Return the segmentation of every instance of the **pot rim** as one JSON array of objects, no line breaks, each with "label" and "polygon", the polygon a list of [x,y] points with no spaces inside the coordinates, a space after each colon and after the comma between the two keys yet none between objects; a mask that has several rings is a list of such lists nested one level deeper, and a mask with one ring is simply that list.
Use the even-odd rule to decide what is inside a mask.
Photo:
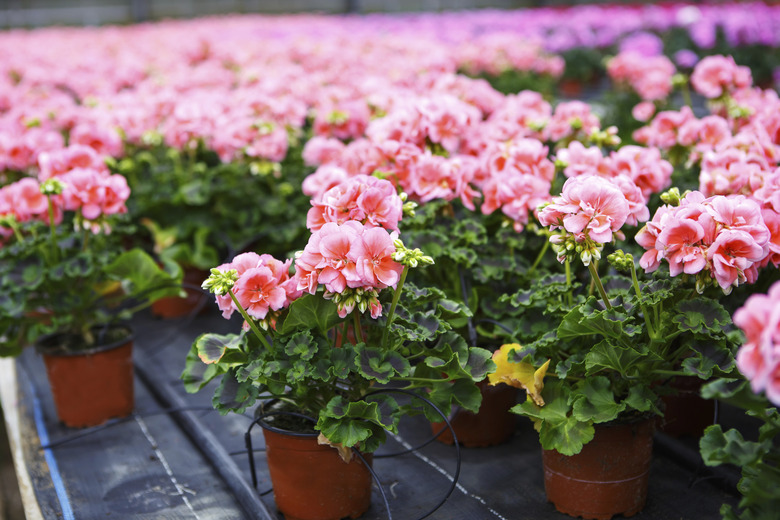
[{"label": "pot rim", "polygon": [[301,418],[311,420],[314,424],[317,421],[307,415],[298,412],[280,411],[268,411],[256,415],[254,423],[256,423],[264,429],[278,434],[306,438],[315,438],[319,436],[319,432],[315,432],[311,433],[307,432],[301,432],[279,428],[271,425],[265,421],[266,417],[281,415],[290,415]]},{"label": "pot rim", "polygon": [[127,333],[122,338],[109,343],[96,345],[90,348],[75,350],[68,350],[63,348],[61,344],[51,344],[57,339],[68,335],[68,333],[61,332],[57,332],[45,335],[38,338],[35,343],[35,348],[37,352],[43,355],[61,357],[66,357],[96,354],[102,352],[118,348],[134,339],[134,331],[131,325],[126,321],[102,326],[98,325],[92,327],[92,329],[99,329],[104,327],[108,330],[124,329]]}]

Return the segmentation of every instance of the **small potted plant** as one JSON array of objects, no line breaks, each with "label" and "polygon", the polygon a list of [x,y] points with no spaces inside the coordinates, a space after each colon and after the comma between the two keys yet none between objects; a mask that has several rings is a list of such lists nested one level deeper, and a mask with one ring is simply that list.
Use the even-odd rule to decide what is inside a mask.
[{"label": "small potted plant", "polygon": [[[730,374],[735,370],[730,316],[718,300],[734,286],[746,281],[745,274],[765,256],[768,233],[755,203],[742,198],[717,196],[706,199],[696,191],[682,198],[673,190],[662,197],[668,202],[637,235],[637,242],[647,249],[639,264],[654,275],[640,280],[632,256],[619,249],[607,257],[614,269],[608,272],[597,266],[605,243],[612,242],[627,219],[629,208],[619,191],[605,179],[593,176],[572,178],[564,185],[562,194],[540,210],[539,220],[550,227],[552,244],[566,268],[566,274],[545,276],[536,285],[505,298],[524,310],[528,327],[517,332],[524,345],[505,344],[493,358],[499,368],[488,377],[493,382],[505,381],[525,389],[529,398],[513,410],[533,420],[542,446],[547,496],[561,512],[586,518],[611,518],[614,514],[633,515],[644,506],[652,445],[654,417],[663,413],[659,398],[670,391],[670,381],[679,376],[695,376],[704,380]],[[575,262],[587,265],[591,280],[575,276],[569,266]]]},{"label": "small potted plant", "polygon": [[[152,250],[161,263],[179,266],[183,272],[184,290],[182,295],[159,300],[152,308],[155,315],[166,318],[179,317],[190,313],[203,304],[204,294],[196,287],[208,274],[209,269],[223,259],[248,250],[260,242],[270,254],[284,256],[302,245],[306,230],[296,217],[308,208],[308,198],[301,193],[300,186],[306,170],[300,157],[300,146],[293,130],[279,124],[245,121],[242,116],[232,124],[245,123],[246,134],[232,136],[228,127],[216,132],[208,123],[198,128],[204,132],[214,131],[222,140],[210,135],[190,135],[185,133],[174,139],[176,125],[170,120],[167,135],[148,130],[139,142],[126,144],[129,154],[112,165],[113,169],[127,178],[135,196],[128,202],[130,213],[141,232],[136,239],[142,247]],[[236,211],[247,198],[255,201],[255,211]]]},{"label": "small potted plant", "polygon": [[130,191],[124,178],[101,168],[77,167],[42,181],[31,177],[25,177],[0,189],[0,229],[3,239],[0,249],[0,287],[4,296],[0,311],[0,334],[4,355],[17,355],[25,345],[35,345],[43,355],[59,419],[68,426],[81,427],[99,424],[112,417],[129,415],[133,408],[132,332],[126,322],[131,315],[161,296],[178,293],[179,279],[162,270],[150,256],[140,249],[125,249],[123,241],[132,230],[123,215]]},{"label": "small potted plant", "polygon": [[[399,420],[405,414],[424,413],[430,419],[442,417],[422,401],[392,391],[415,392],[431,401],[446,415],[453,403],[476,411],[481,395],[475,384],[492,368],[489,351],[469,347],[464,339],[452,331],[452,324],[468,315],[467,307],[447,299],[437,288],[417,286],[405,281],[410,269],[433,262],[418,249],[407,249],[396,235],[403,202],[390,182],[363,175],[349,180],[341,192],[343,212],[330,213],[323,204],[314,204],[308,220],[312,233],[306,246],[292,262],[250,252],[238,255],[231,263],[213,269],[203,286],[214,293],[225,318],[238,311],[243,319],[241,330],[234,335],[204,334],[194,341],[183,376],[187,390],[196,391],[215,378],[222,378],[213,401],[219,411],[243,411],[261,400],[275,415],[262,421],[268,462],[277,506],[286,516],[303,519],[357,517],[369,507],[371,477],[361,461],[352,458],[353,449],[369,455],[386,440],[386,431],[396,432]],[[331,465],[325,470],[312,467],[312,452],[319,452]],[[309,506],[325,503],[324,510],[310,511]],[[279,446],[276,441],[296,443],[294,448]],[[294,483],[293,489],[286,488],[285,481]],[[345,476],[355,470],[358,476]],[[293,420],[303,414],[307,419]]]},{"label": "small potted plant", "polygon": [[742,475],[738,488],[742,496],[736,511],[725,503],[721,509],[722,518],[772,519],[780,507],[780,497],[776,492],[780,483],[778,464],[780,453],[777,440],[780,435],[780,414],[777,407],[780,403],[780,339],[777,332],[780,327],[780,282],[775,282],[766,294],[753,294],[732,317],[744,336],[744,341],[737,353],[736,359],[740,374],[735,377],[718,379],[704,386],[701,392],[707,397],[721,400],[739,408],[759,424],[758,435],[751,439],[735,428],[725,430],[719,423],[708,427],[700,441],[700,450],[705,464],[715,466],[726,463],[740,467]]}]

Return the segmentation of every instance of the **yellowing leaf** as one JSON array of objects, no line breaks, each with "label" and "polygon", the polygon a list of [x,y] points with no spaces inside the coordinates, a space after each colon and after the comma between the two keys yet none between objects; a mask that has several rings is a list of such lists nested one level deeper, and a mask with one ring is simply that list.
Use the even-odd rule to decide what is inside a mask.
[{"label": "yellowing leaf", "polygon": [[543,380],[551,360],[546,361],[540,368],[536,369],[530,363],[523,361],[516,363],[509,360],[509,355],[516,350],[523,349],[518,343],[504,345],[493,354],[493,360],[496,365],[496,371],[488,375],[489,385],[495,385],[502,383],[526,390],[528,396],[539,406],[544,406],[544,401],[540,393],[544,387]]},{"label": "yellowing leaf", "polygon": [[318,444],[323,445],[329,445],[337,450],[342,460],[347,463],[351,461],[353,454],[352,449],[337,443],[332,443],[324,434],[320,433],[317,438]]}]

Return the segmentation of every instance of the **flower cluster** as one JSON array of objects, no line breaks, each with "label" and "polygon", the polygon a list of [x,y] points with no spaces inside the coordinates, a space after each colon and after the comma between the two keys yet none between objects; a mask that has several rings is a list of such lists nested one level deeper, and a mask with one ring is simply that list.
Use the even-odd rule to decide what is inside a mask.
[{"label": "flower cluster", "polygon": [[696,65],[690,79],[692,85],[697,92],[708,98],[718,98],[734,90],[749,87],[752,83],[751,70],[747,67],[737,65],[732,57],[719,55],[705,57]]},{"label": "flower cluster", "polygon": [[585,265],[589,265],[592,259],[598,260],[601,256],[601,250],[604,244],[611,242],[629,217],[631,209],[628,201],[619,187],[606,178],[593,175],[585,175],[569,178],[562,188],[561,195],[553,198],[552,202],[541,207],[539,211],[539,222],[544,226],[549,226],[553,233],[550,240],[561,262],[573,255],[579,256]]},{"label": "flower cluster", "polygon": [[676,276],[681,274],[696,275],[697,287],[701,292],[709,283],[716,282],[725,293],[729,293],[733,287],[745,282],[753,282],[757,278],[758,270],[768,253],[770,233],[763,219],[759,205],[754,201],[743,196],[715,196],[707,198],[697,191],[686,194],[676,205],[667,204],[658,209],[652,219],[637,233],[636,240],[646,250],[639,263],[648,273],[656,270],[664,259],[668,262],[671,276]]},{"label": "flower cluster", "polygon": [[[238,310],[237,301],[248,315],[258,320],[265,327],[274,326],[279,311],[288,307],[291,302],[300,297],[301,293],[297,288],[297,280],[289,274],[291,261],[282,262],[267,254],[261,255],[251,252],[247,252],[234,257],[231,262],[215,268],[217,272],[228,276],[230,282],[224,287],[215,291],[217,304],[225,319],[229,319],[234,311]],[[210,290],[215,282],[210,278],[204,288]]]},{"label": "flower cluster", "polygon": [[319,197],[312,200],[312,206],[307,215],[307,227],[312,231],[317,231],[326,223],[330,222],[342,224],[348,221],[357,221],[368,227],[380,227],[392,231],[398,231],[398,223],[402,216],[404,205],[403,198],[399,196],[395,187],[391,182],[371,176],[359,175],[347,179],[328,190]]},{"label": "flower cluster", "polygon": [[[77,224],[96,233],[102,230],[110,231],[102,221],[103,217],[127,212],[126,202],[130,195],[130,189],[124,176],[111,173],[99,159],[97,153],[91,148],[75,145],[67,148],[49,153],[40,153],[41,171],[39,178],[26,177],[0,188],[0,216],[13,218],[17,222],[39,220],[51,225],[61,224],[65,211],[77,212],[79,219]],[[11,231],[3,230],[6,235]]]},{"label": "flower cluster", "polygon": [[673,87],[672,78],[676,71],[674,64],[666,56],[645,56],[635,51],[626,51],[620,53],[609,61],[607,65],[607,73],[613,81],[619,84],[626,84],[638,94],[642,100],[647,101],[661,100],[667,98],[671,92]]},{"label": "flower cluster", "polygon": [[768,399],[775,405],[780,405],[780,283],[775,283],[766,294],[752,294],[742,307],[735,312],[732,320],[745,333],[746,341],[737,354],[737,365],[740,371],[749,380],[754,393],[765,391]]},{"label": "flower cluster", "polygon": [[378,298],[378,290],[389,287],[396,287],[404,267],[392,258],[396,250],[393,235],[382,227],[365,226],[359,222],[350,220],[340,224],[329,221],[312,234],[307,245],[295,259],[297,289],[315,294],[319,285],[324,285],[326,298],[331,298],[337,303],[340,317],[344,317],[353,311],[356,305],[362,312],[369,308],[374,319],[382,314],[382,308]]}]

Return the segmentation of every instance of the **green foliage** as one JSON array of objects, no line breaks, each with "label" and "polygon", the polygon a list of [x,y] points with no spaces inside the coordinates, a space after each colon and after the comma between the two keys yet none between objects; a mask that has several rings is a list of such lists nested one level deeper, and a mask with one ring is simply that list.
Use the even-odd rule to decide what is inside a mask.
[{"label": "green foliage", "polygon": [[[291,146],[285,159],[278,164],[249,159],[222,163],[216,155],[201,143],[189,153],[159,145],[152,145],[128,151],[127,157],[116,163],[114,169],[126,177],[134,195],[127,203],[132,217],[148,231],[143,247],[152,247],[162,259],[205,270],[217,264],[228,252],[247,250],[261,242],[265,252],[283,258],[305,245],[306,227],[299,217],[309,209],[309,198],[301,193],[301,182],[312,170],[302,164],[300,145]],[[247,201],[251,201],[251,211],[244,210]]]},{"label": "green foliage", "polygon": [[[449,322],[470,314],[466,307],[445,298],[443,291],[404,284],[393,319],[370,320],[361,315],[359,335],[354,333],[355,316],[339,317],[337,307],[321,293],[305,295],[292,303],[278,319],[276,328],[257,335],[251,331],[225,335],[203,334],[191,346],[182,376],[187,392],[197,392],[214,379],[221,379],[212,402],[221,413],[242,412],[259,400],[278,399],[317,420],[316,428],[335,445],[356,446],[367,452],[374,451],[386,438],[386,430],[395,432],[401,415],[425,413],[433,417],[433,411],[420,399],[401,405],[392,394],[371,394],[378,385],[402,384],[406,390],[430,389],[429,397],[448,414],[452,403],[477,411],[482,397],[475,384],[494,368],[488,351],[469,347],[463,339],[453,332]],[[385,301],[384,314],[390,313]]]},{"label": "green foliage", "polygon": [[52,227],[37,221],[14,223],[15,232],[11,240],[0,249],[0,332],[0,355],[17,355],[25,345],[31,344],[44,334],[61,334],[68,338],[65,344],[72,349],[93,347],[96,340],[93,330],[97,327],[127,319],[136,311],[159,298],[179,294],[181,273],[165,271],[145,252],[138,248],[126,249],[124,241],[136,231],[121,215],[106,216],[97,224],[111,229],[111,233],[95,233],[85,228],[81,214],[65,214],[63,222]]},{"label": "green foliage", "polygon": [[780,411],[763,397],[752,393],[748,382],[742,379],[720,378],[702,387],[702,395],[711,398],[718,398],[745,410],[747,414],[762,421],[758,437],[755,441],[746,440],[738,430],[734,429],[724,431],[720,425],[713,425],[707,428],[699,444],[701,454],[706,465],[713,466],[724,464],[732,464],[741,467],[742,475],[738,488],[742,496],[736,511],[726,504],[722,507],[721,512],[726,519],[758,520],[767,520],[775,518],[780,507],[780,495],[776,492],[780,486],[780,446],[777,441],[780,430]]},{"label": "green foliage", "polygon": [[[577,453],[592,436],[594,424],[625,420],[648,414],[661,414],[658,406],[659,396],[672,390],[666,385],[673,376],[693,375],[703,379],[735,373],[733,353],[737,346],[730,332],[732,328],[728,313],[718,301],[698,294],[682,280],[656,276],[644,282],[611,271],[608,276],[601,277],[609,303],[587,292],[595,287],[567,281],[563,275],[546,275],[513,294],[506,294],[500,299],[515,308],[515,336],[524,342],[523,354],[526,361],[536,368],[550,361],[541,396],[546,404],[539,406],[530,400],[514,408],[515,412],[530,418],[536,423],[543,447],[568,455]],[[517,363],[522,360],[509,358],[510,362]]]}]

